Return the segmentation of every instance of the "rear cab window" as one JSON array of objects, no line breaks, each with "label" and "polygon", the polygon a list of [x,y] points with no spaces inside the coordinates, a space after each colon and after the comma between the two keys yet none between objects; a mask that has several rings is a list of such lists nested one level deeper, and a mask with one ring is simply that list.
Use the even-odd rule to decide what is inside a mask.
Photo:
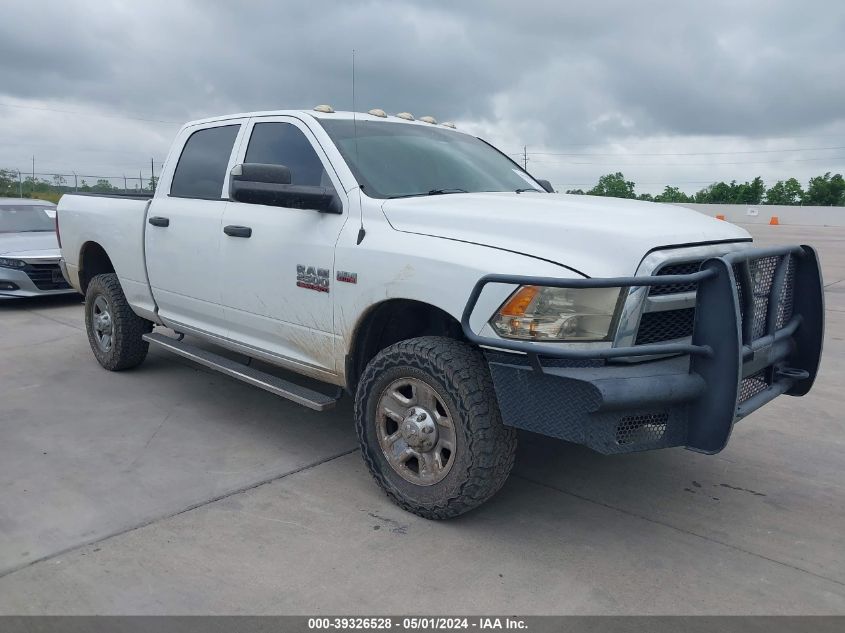
[{"label": "rear cab window", "polygon": [[240,128],[240,124],[233,124],[201,129],[191,134],[184,146],[175,170],[170,189],[170,197],[178,197],[217,200],[221,199],[223,188],[232,151]]}]

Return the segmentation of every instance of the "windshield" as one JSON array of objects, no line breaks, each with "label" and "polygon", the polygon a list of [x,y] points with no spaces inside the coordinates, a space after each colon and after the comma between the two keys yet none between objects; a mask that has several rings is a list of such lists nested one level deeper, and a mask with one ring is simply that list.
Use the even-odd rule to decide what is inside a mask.
[{"label": "windshield", "polygon": [[352,119],[319,119],[321,123],[343,156],[358,182],[369,197],[386,198],[451,193],[529,190],[544,191],[540,185],[509,158],[485,142],[469,135],[431,126],[412,125],[399,123],[364,121],[357,123],[357,149]]},{"label": "windshield", "polygon": [[0,204],[0,233],[37,232],[55,232],[54,221],[48,211],[54,211],[54,207],[30,205],[16,205]]}]

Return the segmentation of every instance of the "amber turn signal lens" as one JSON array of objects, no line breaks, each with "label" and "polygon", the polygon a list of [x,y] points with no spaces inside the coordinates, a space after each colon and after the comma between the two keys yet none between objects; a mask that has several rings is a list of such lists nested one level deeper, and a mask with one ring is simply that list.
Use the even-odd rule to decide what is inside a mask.
[{"label": "amber turn signal lens", "polygon": [[500,309],[499,314],[505,316],[523,316],[527,311],[531,303],[536,297],[540,291],[538,286],[527,285],[522,287],[515,293],[511,297]]}]

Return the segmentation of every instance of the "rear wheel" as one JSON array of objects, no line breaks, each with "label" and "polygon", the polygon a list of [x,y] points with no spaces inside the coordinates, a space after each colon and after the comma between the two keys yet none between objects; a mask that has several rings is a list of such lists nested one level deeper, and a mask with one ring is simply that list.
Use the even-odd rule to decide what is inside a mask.
[{"label": "rear wheel", "polygon": [[118,371],[136,366],[144,360],[148,351],[148,343],[142,339],[143,334],[151,331],[153,326],[151,322],[136,315],[129,306],[116,275],[111,273],[95,276],[89,283],[86,291],[85,304],[86,329],[90,345],[95,357],[104,368],[113,371]]},{"label": "rear wheel", "polygon": [[422,337],[398,343],[383,350],[368,365],[358,386],[355,405],[356,425],[364,458],[373,476],[391,499],[406,510],[427,518],[440,519],[457,516],[478,506],[498,491],[506,480],[513,465],[516,446],[516,432],[502,423],[487,365],[480,351],[462,342],[440,337]]}]

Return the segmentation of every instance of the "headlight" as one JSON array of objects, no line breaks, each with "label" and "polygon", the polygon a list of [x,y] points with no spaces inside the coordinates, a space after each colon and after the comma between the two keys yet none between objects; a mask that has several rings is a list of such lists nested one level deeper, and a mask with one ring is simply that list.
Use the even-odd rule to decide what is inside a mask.
[{"label": "headlight", "polygon": [[20,260],[0,257],[0,267],[13,268],[22,268],[26,266],[25,262]]},{"label": "headlight", "polygon": [[623,288],[560,288],[526,285],[514,292],[491,319],[490,324],[502,338],[538,341],[602,341],[611,339],[614,321]]}]

